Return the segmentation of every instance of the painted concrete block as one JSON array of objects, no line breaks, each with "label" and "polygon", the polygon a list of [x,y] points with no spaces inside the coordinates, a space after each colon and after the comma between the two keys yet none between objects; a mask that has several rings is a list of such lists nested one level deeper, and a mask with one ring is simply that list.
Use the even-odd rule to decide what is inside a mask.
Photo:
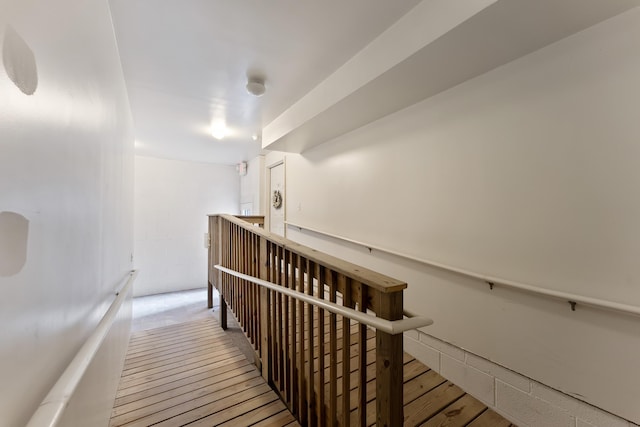
[{"label": "painted concrete block", "polygon": [[419,332],[416,330],[408,330],[410,331],[405,331],[404,334],[405,338],[408,337],[417,341],[419,340]]},{"label": "painted concrete block", "polygon": [[445,354],[441,354],[441,375],[460,387],[473,396],[491,406],[495,405],[494,379],[493,377],[461,362]]},{"label": "painted concrete block", "polygon": [[496,380],[496,403],[498,408],[503,411],[516,420],[521,420],[519,424],[528,425],[532,427],[576,427],[576,418],[567,412],[539,398],[530,395],[500,380]]},{"label": "painted concrete block", "polygon": [[415,357],[418,360],[423,363],[434,371],[440,373],[440,352],[420,342],[409,337],[405,336],[404,339],[404,350]]},{"label": "painted concrete block", "polygon": [[497,378],[508,384],[513,386],[527,393],[530,393],[530,385],[531,381],[527,378],[503,367],[483,358],[467,353],[466,364]]},{"label": "painted concrete block", "polygon": [[583,421],[596,427],[628,427],[628,421],[601,410],[577,399],[534,381],[532,384],[532,395],[544,400],[564,409]]},{"label": "painted concrete block", "polygon": [[420,341],[425,344],[447,355],[460,361],[465,361],[465,354],[464,350],[460,348],[447,343],[431,336],[427,335],[423,333],[420,333]]}]

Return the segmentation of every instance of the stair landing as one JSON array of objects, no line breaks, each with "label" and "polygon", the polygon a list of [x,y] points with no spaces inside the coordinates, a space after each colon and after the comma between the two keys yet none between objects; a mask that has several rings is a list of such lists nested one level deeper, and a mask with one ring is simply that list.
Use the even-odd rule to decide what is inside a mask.
[{"label": "stair landing", "polygon": [[[208,318],[137,332],[132,335],[110,422],[110,427],[123,426],[132,427],[151,426],[266,426],[279,427],[300,425],[275,392],[267,385],[255,367],[234,344],[212,316]],[[404,426],[514,427],[511,423],[405,352],[404,357]],[[366,408],[368,425],[375,425],[375,400],[370,398]],[[375,363],[371,362],[367,373],[368,381],[375,381]],[[368,351],[375,345],[375,332],[370,332],[367,341]],[[352,425],[357,425],[357,407],[351,408]]]},{"label": "stair landing", "polygon": [[134,333],[131,338],[110,422],[110,427],[123,426],[132,427],[153,426],[265,426],[278,427],[299,425],[277,395],[266,383],[255,368],[221,329],[218,323],[212,318],[193,321]]}]

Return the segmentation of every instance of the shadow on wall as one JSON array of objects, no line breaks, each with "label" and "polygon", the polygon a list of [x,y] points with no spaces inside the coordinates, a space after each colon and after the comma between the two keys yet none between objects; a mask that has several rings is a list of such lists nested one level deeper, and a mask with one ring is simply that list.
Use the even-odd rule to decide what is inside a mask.
[{"label": "shadow on wall", "polygon": [[26,95],[33,95],[37,89],[38,83],[38,79],[37,68],[34,53],[22,37],[9,25],[5,31],[2,52],[2,57],[4,68],[12,82]]},{"label": "shadow on wall", "polygon": [[13,212],[0,212],[0,277],[7,277],[15,275],[19,273],[25,265],[27,255],[29,220],[23,216]]}]

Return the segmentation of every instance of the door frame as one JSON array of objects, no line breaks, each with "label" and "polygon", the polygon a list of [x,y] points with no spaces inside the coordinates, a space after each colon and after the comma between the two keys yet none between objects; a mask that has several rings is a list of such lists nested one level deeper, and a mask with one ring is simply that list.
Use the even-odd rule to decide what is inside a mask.
[{"label": "door frame", "polygon": [[286,155],[283,158],[272,163],[266,166],[266,187],[265,185],[267,206],[265,214],[265,229],[270,232],[272,199],[271,190],[271,169],[281,165],[283,166],[283,176],[284,178],[283,187],[285,191],[285,196],[282,205],[282,209],[284,209],[284,236],[286,239],[287,231],[287,215],[286,206],[287,202],[286,173]]}]

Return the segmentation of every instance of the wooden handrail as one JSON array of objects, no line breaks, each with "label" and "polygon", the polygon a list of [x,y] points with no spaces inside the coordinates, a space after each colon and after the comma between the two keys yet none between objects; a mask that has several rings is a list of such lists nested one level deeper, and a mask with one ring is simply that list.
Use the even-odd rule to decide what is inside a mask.
[{"label": "wooden handrail", "polygon": [[406,311],[403,314],[408,318],[399,320],[391,321],[387,320],[336,304],[325,300],[283,287],[273,283],[226,268],[220,265],[215,265],[214,268],[221,271],[266,288],[324,309],[335,314],[343,316],[392,335],[401,334],[409,330],[413,330],[433,324],[433,320],[425,317],[408,315]]},{"label": "wooden handrail", "polygon": [[120,308],[126,297],[129,290],[137,275],[137,269],[128,273],[128,278],[124,285],[115,293],[116,297],[94,331],[86,341],[46,396],[32,416],[26,427],[55,427],[59,423],[71,397],[109,331],[118,314]]},{"label": "wooden handrail", "polygon": [[[369,425],[374,422],[381,426],[401,425],[403,421],[402,385],[403,371],[403,338],[401,329],[425,326],[431,322],[427,319],[403,319],[403,291],[407,285],[400,281],[288,240],[231,215],[209,215],[209,289],[217,288],[220,294],[221,327],[226,328],[227,305],[231,308],[254,348],[263,377],[268,381],[303,425]],[[371,372],[375,365],[375,420],[367,412]],[[367,340],[372,332],[375,336],[375,364],[367,346]],[[373,324],[379,327],[374,333],[366,325]],[[367,311],[375,313],[374,321]]]},{"label": "wooden handrail", "polygon": [[209,215],[209,217],[218,217],[223,218],[228,221],[269,240],[288,250],[294,251],[308,259],[319,264],[328,265],[332,265],[335,270],[343,274],[351,276],[355,279],[364,283],[368,286],[383,292],[394,292],[402,290],[406,288],[408,284],[380,273],[373,271],[303,245],[292,241],[278,235],[269,232],[263,229],[257,229],[242,219],[231,215],[222,214],[220,215]]}]

